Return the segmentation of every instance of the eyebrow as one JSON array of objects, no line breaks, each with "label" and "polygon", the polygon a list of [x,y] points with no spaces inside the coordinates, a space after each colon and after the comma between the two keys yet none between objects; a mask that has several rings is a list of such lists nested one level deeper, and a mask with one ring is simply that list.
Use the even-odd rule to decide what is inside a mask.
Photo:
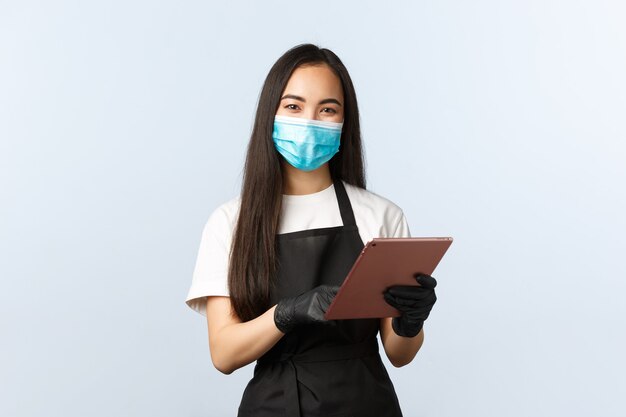
[{"label": "eyebrow", "polygon": [[[287,94],[282,97],[281,96],[281,100],[290,98],[304,102],[306,102],[306,101],[303,97],[291,94]],[[327,98],[322,100],[317,104],[319,104],[334,103],[340,106],[341,106],[341,104],[337,99],[333,98]]]}]

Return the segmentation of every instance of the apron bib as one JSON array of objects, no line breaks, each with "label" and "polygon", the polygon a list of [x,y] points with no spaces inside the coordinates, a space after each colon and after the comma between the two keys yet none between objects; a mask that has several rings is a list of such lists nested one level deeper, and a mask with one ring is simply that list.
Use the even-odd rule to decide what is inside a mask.
[{"label": "apron bib", "polygon": [[[379,319],[351,319],[301,325],[285,335],[267,352],[257,360],[253,377],[245,388],[238,411],[238,417],[402,417],[395,390],[379,354],[377,335],[379,330]],[[364,246],[357,228],[351,204],[341,179],[333,183],[344,226],[305,230],[277,235],[277,244],[279,265],[275,282],[270,294],[271,307],[283,298],[296,296],[319,285],[341,285]]]}]

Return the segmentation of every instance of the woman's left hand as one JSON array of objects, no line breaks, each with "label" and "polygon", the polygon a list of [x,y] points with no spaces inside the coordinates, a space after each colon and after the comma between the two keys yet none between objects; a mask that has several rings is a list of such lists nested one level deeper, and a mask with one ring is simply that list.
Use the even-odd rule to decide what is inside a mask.
[{"label": "woman's left hand", "polygon": [[415,277],[420,286],[402,286],[398,285],[389,287],[383,294],[386,302],[399,310],[403,314],[399,317],[394,317],[392,321],[392,327],[395,333],[404,337],[414,337],[420,332],[423,326],[423,322],[427,319],[433,306],[437,299],[434,289],[438,283],[432,276],[425,274],[417,274]]}]

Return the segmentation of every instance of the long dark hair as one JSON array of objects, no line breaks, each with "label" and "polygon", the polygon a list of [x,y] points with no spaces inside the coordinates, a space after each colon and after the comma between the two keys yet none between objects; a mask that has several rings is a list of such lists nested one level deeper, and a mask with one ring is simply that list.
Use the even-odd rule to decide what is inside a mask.
[{"label": "long dark hair", "polygon": [[269,298],[272,281],[277,269],[276,238],[282,201],[283,175],[279,156],[272,139],[273,121],[280,102],[280,98],[293,71],[301,65],[327,64],[341,80],[344,97],[344,121],[339,150],[328,163],[332,181],[340,180],[365,189],[364,162],[356,94],[348,71],[338,57],[331,51],[312,44],[301,44],[285,52],[271,68],[265,80],[258,100],[256,114],[245,162],[239,213],[234,231],[230,255],[228,278],[229,291],[234,312],[243,322],[257,317],[269,308]]}]

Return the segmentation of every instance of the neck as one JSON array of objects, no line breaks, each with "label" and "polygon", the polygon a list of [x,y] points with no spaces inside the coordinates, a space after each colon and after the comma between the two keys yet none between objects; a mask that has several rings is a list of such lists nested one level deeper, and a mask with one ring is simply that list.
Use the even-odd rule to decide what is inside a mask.
[{"label": "neck", "polygon": [[332,180],[329,169],[328,163],[323,164],[322,166],[312,171],[303,171],[291,166],[287,161],[281,161],[283,169],[283,193],[289,195],[300,195],[316,193],[325,189],[332,185]]}]

